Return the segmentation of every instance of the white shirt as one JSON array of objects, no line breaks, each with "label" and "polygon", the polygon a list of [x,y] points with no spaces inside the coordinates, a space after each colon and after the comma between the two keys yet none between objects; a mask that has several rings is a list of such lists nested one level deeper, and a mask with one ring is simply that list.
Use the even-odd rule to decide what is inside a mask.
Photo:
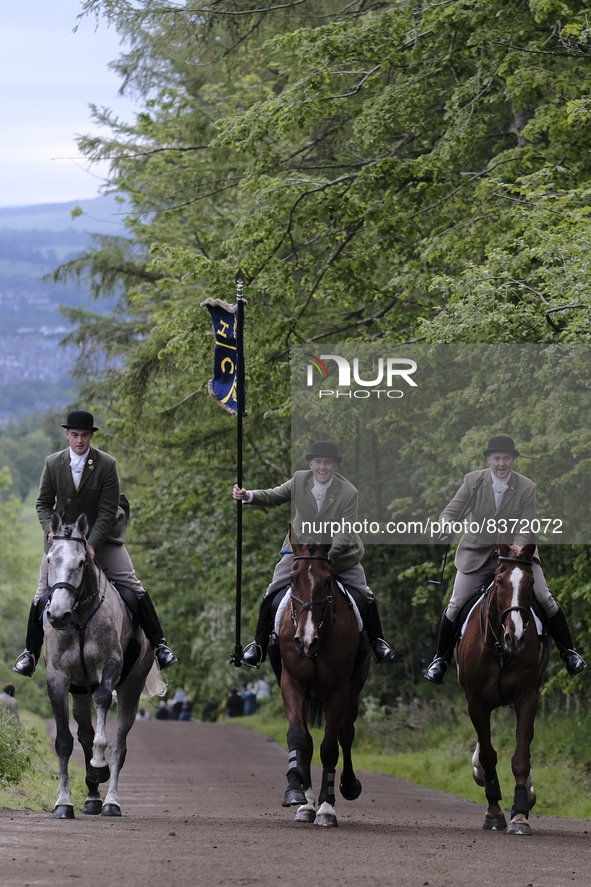
[{"label": "white shirt", "polygon": [[504,493],[508,488],[509,484],[512,475],[512,471],[506,479],[499,479],[491,469],[492,483],[495,500],[495,505],[498,510]]},{"label": "white shirt", "polygon": [[315,478],[314,483],[311,491],[317,503],[317,507],[318,511],[320,511],[324,503],[327,491],[331,484],[334,477],[331,477],[329,481],[324,484],[319,483]]},{"label": "white shirt", "polygon": [[70,464],[72,476],[76,489],[78,489],[82,475],[90,450],[89,448],[83,455],[77,455],[70,447]]}]

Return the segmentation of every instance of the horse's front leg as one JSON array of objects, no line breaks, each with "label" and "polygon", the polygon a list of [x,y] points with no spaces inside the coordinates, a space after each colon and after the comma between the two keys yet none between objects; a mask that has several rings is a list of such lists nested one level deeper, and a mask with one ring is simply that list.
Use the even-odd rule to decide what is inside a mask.
[{"label": "horse's front leg", "polygon": [[355,775],[353,768],[351,751],[355,733],[355,722],[358,716],[359,696],[350,697],[348,709],[345,714],[339,734],[339,741],[343,754],[343,767],[339,789],[342,796],[347,800],[356,800],[362,792],[362,784]]},{"label": "horse's front leg", "polygon": [[323,767],[322,778],[322,785],[318,800],[319,806],[314,824],[318,826],[331,827],[337,827],[338,823],[334,807],[336,799],[334,786],[336,766],[338,761],[339,751],[338,739],[343,720],[343,714],[348,705],[349,689],[349,681],[334,691],[327,706],[325,732],[320,749],[320,754]]},{"label": "horse's front leg", "polygon": [[104,664],[100,682],[93,695],[93,699],[97,715],[97,723],[92,748],[92,756],[87,772],[89,777],[98,783],[109,781],[110,771],[106,756],[108,742],[106,734],[106,718],[112,703],[112,692],[117,683],[121,670],[121,663],[111,659]]},{"label": "horse's front leg", "polygon": [[505,816],[499,804],[502,797],[496,769],[497,761],[497,754],[491,741],[490,711],[473,700],[469,704],[469,713],[477,734],[478,740],[473,759],[473,777],[478,784],[484,787],[488,804],[483,823],[483,830],[503,830],[507,828]]},{"label": "horse's front leg", "polygon": [[[117,690],[117,721],[115,737],[111,745],[110,756],[110,762],[111,776],[103,807],[103,815],[117,817],[122,815],[118,795],[118,783],[119,775],[125,761],[127,750],[127,736],[135,721],[140,695],[144,686],[147,668],[132,672]],[[150,649],[148,667],[153,660],[153,655]]]},{"label": "horse's front leg", "polygon": [[[297,805],[308,807],[314,799],[306,795],[306,791],[310,792],[311,788],[310,765],[312,754],[312,739],[307,727],[304,711],[304,690],[285,669],[282,674],[281,689],[288,725],[287,739],[289,755],[289,763],[287,775],[288,786],[281,806],[287,807]],[[299,821],[310,821],[303,814]]]},{"label": "horse's front leg", "polygon": [[69,707],[68,703],[69,679],[63,675],[53,674],[48,674],[47,679],[48,692],[56,724],[56,733],[55,748],[59,761],[59,774],[58,795],[52,818],[65,819],[74,819],[74,811],[71,799],[71,789],[68,776],[68,766],[73,747],[73,737],[69,728]]},{"label": "horse's front leg", "polygon": [[102,811],[102,802],[99,790],[99,783],[95,780],[93,771],[90,766],[93,751],[94,729],[92,723],[91,703],[92,699],[90,694],[73,694],[72,705],[73,716],[78,725],[77,737],[83,749],[86,768],[86,783],[88,792],[82,812],[88,815],[99,815]]},{"label": "horse's front leg", "polygon": [[516,746],[512,761],[512,769],[516,784],[513,805],[511,812],[511,820],[506,834],[532,835],[532,830],[527,820],[529,811],[534,806],[536,799],[531,772],[531,763],[530,748],[534,733],[534,722],[537,710],[538,700],[537,687],[535,692],[522,696],[515,701],[516,723]]}]

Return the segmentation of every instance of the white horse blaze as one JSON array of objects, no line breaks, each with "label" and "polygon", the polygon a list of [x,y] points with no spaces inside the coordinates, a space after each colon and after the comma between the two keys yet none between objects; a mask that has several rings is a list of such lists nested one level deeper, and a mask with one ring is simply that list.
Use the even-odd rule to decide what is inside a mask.
[{"label": "white horse blaze", "polygon": [[[513,607],[519,606],[519,586],[524,573],[520,568],[515,568],[512,572],[511,577],[511,581],[513,588],[513,595],[511,605]],[[522,637],[524,633],[524,626],[521,612],[517,611],[512,611],[510,615],[514,626],[514,636],[516,641],[519,641]]]},{"label": "white horse blaze", "polygon": [[304,649],[308,650],[316,635],[314,622],[313,617],[311,611],[307,611],[306,621],[304,627],[303,637]]}]

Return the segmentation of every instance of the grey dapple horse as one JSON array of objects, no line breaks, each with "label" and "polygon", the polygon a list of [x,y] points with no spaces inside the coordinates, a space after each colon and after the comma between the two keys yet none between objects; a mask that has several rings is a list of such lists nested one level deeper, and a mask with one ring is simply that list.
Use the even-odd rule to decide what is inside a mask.
[{"label": "grey dapple horse", "polygon": [[[48,557],[49,601],[44,613],[47,687],[56,723],[56,748],[60,770],[57,802],[53,814],[54,818],[74,818],[68,774],[68,763],[73,747],[73,738],[69,728],[69,691],[73,698],[73,716],[78,725],[78,738],[84,750],[88,792],[83,813],[108,816],[122,816],[118,796],[118,777],[126,755],[126,737],[134,722],[140,696],[160,695],[166,690],[154,662],[154,654],[146,637],[138,626],[134,627],[132,618],[120,595],[93,561],[87,545],[88,523],[86,516],[82,514],[73,526],[63,526],[58,515],[54,513],[51,526],[54,538]],[[105,724],[115,688],[117,693],[117,725],[108,763]],[[124,665],[124,653],[130,642],[139,654],[128,675],[119,683]],[[109,781],[104,804],[101,800],[98,784]],[[93,700],[97,715],[96,734],[92,723],[91,704]]]}]

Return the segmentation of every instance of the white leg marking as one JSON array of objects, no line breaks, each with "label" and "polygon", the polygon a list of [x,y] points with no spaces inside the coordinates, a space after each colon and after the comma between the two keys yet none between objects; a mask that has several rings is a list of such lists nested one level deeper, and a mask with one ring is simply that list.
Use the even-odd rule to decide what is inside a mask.
[{"label": "white leg marking", "polygon": [[472,759],[474,777],[480,782],[484,782],[484,771],[479,759],[479,753],[480,749],[479,742],[477,742],[475,750]]},{"label": "white leg marking", "polygon": [[526,781],[526,787],[528,795],[528,803],[532,804],[531,803],[535,798],[535,791],[533,783],[533,776],[531,770],[530,771],[528,777]]}]

